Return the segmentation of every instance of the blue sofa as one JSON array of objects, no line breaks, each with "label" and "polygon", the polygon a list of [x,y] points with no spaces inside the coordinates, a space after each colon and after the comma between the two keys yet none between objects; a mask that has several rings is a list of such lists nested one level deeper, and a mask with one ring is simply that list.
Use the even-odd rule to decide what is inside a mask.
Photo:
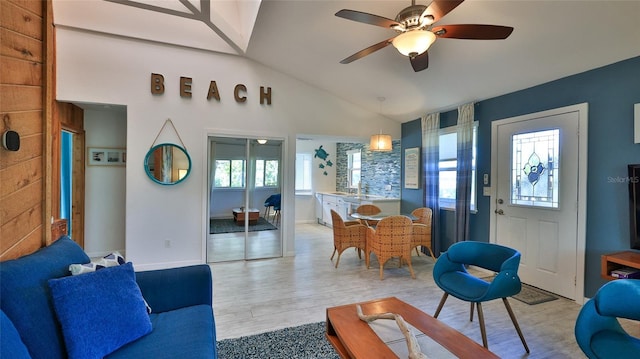
[{"label": "blue sofa", "polygon": [[[70,332],[61,311],[77,315],[82,319],[95,309],[115,308],[114,312],[130,303],[137,308],[142,305],[143,311],[142,325],[147,327],[140,337],[121,345],[104,357],[109,359],[128,358],[216,358],[216,337],[212,301],[212,280],[209,265],[200,265],[134,273],[130,264],[123,265],[73,277],[70,276],[69,265],[90,262],[89,258],[79,246],[68,237],[64,236],[49,246],[17,259],[0,262],[0,358],[44,358],[48,359],[69,358],[89,358],[93,356],[88,351],[71,353],[69,343],[85,340],[85,333],[69,338]],[[79,301],[65,307],[59,303],[59,289],[54,288],[55,282],[96,274],[107,279],[108,273],[125,273],[128,265],[131,282],[142,303],[146,300],[152,312],[148,315],[144,304],[138,303],[138,298],[120,293],[113,293],[114,300],[109,300],[109,295],[84,300],[86,293],[71,293],[70,298]],[[132,320],[129,316],[113,317],[107,315],[91,321],[87,337],[99,335],[110,336],[124,334],[113,325]],[[92,277],[86,277],[79,280],[86,281]],[[102,290],[99,282],[95,288]]]}]

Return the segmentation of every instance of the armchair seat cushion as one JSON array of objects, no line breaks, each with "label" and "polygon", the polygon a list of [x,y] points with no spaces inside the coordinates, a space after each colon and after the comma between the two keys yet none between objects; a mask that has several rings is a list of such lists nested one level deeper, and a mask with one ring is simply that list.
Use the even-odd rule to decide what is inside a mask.
[{"label": "armchair seat cushion", "polygon": [[117,351],[105,357],[105,359],[147,358],[162,359],[170,359],[175,358],[188,359],[211,358],[211,353],[215,352],[215,334],[212,309],[211,305],[197,305],[150,315],[153,328],[152,332],[133,343],[123,346]]},{"label": "armchair seat cushion", "polygon": [[637,358],[640,351],[640,339],[635,338],[619,331],[609,330],[603,330],[594,335],[591,340],[591,350],[596,354],[598,358],[611,358],[626,359]]},{"label": "armchair seat cushion", "polygon": [[449,293],[449,294],[466,301],[473,302],[483,297],[486,293],[490,283],[464,272],[457,271],[455,272],[448,272],[443,274],[440,278],[440,285],[442,289]]}]

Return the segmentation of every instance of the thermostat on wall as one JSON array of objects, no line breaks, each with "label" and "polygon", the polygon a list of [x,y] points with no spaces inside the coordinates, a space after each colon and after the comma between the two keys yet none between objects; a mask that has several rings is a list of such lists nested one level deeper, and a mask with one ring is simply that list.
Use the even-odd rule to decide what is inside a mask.
[{"label": "thermostat on wall", "polygon": [[7,131],[3,133],[2,138],[2,144],[4,148],[10,151],[18,151],[18,150],[20,146],[20,138],[18,133],[14,131]]}]

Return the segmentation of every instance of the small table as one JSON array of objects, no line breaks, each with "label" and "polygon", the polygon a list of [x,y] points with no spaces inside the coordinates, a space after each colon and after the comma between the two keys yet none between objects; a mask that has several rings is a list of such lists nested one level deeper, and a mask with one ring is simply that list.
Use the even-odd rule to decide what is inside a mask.
[{"label": "small table", "polygon": [[418,217],[417,217],[412,214],[392,214],[380,213],[372,215],[368,215],[355,212],[349,214],[350,217],[363,220],[379,221],[387,217],[396,215],[400,215],[405,216],[412,220],[412,221],[418,219]]},{"label": "small table", "polygon": [[[364,314],[393,313],[401,315],[406,322],[422,332],[454,355],[460,358],[488,358],[495,359],[499,357],[471,339],[437,319],[402,301],[395,297],[391,297],[360,303]],[[327,328],[326,337],[336,350],[341,358],[397,358],[396,354],[381,340],[369,324],[359,319],[356,310],[356,303],[342,306],[327,308]]]},{"label": "small table", "polygon": [[611,276],[611,271],[623,267],[629,267],[637,269],[640,269],[640,252],[634,251],[623,251],[609,254],[605,254],[601,256],[601,277],[608,280],[618,279]]},{"label": "small table", "polygon": [[255,208],[250,208],[246,209],[242,208],[233,208],[232,213],[233,211],[233,217],[235,222],[239,225],[244,225],[245,217],[245,213],[248,213],[249,217],[248,218],[250,224],[256,224],[258,219],[260,211]]}]

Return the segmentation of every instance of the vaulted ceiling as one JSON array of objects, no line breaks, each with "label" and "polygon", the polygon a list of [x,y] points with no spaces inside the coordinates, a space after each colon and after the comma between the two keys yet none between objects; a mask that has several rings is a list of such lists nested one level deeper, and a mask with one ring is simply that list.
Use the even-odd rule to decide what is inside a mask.
[{"label": "vaulted ceiling", "polygon": [[[507,40],[467,40],[438,38],[429,50],[429,69],[414,73],[408,59],[389,46],[347,65],[338,62],[358,51],[395,35],[393,30],[339,18],[333,14],[342,9],[351,9],[394,19],[398,12],[412,3],[408,0],[379,1],[273,0],[53,0],[55,25],[80,28],[85,30],[243,56],[318,87],[365,108],[401,122],[409,121],[430,112],[447,110],[465,102],[476,101],[508,93],[640,55],[640,1],[580,0],[551,1],[545,0],[466,0],[436,24],[487,24],[513,26],[515,30]],[[427,5],[431,2],[417,0],[417,4]]]}]

